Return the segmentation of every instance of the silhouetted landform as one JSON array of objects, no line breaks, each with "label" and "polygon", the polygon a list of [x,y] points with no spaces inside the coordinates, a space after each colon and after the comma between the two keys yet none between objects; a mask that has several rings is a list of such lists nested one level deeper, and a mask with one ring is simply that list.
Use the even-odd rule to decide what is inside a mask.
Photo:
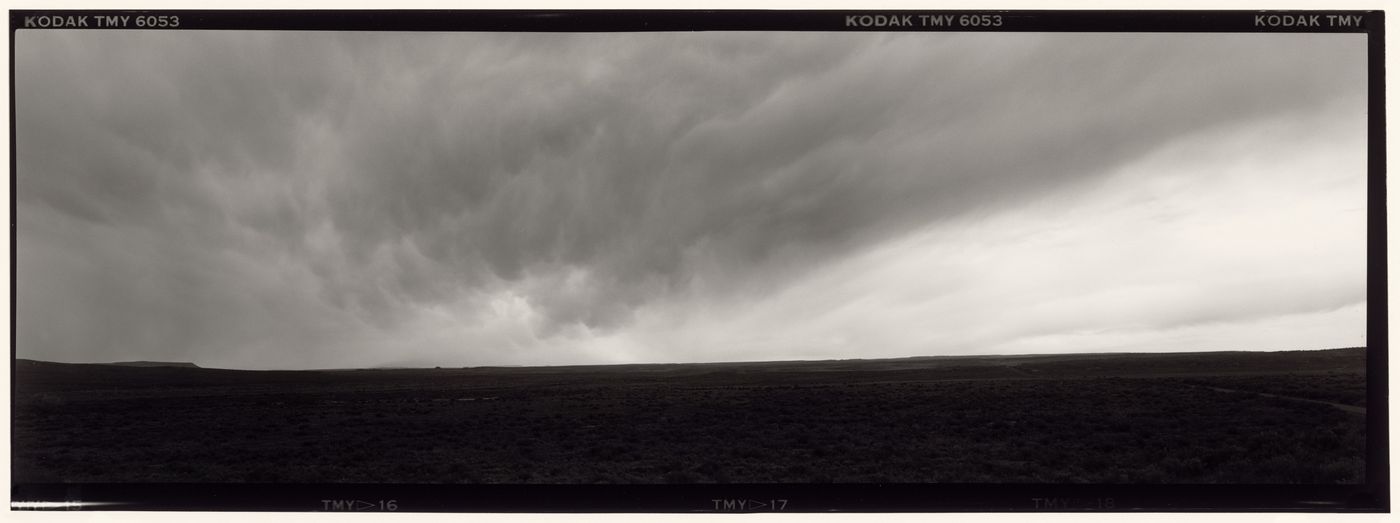
[{"label": "silhouetted landform", "polygon": [[1364,474],[1365,348],[1312,351],[937,357],[870,360],[593,366],[268,371],[16,361],[12,451],[16,482],[717,483],[900,482],[1071,483],[1358,483]]},{"label": "silhouetted landform", "polygon": [[129,361],[127,362],[117,362],[111,363],[111,365],[135,367],[171,367],[200,368],[192,362],[172,362],[150,361]]}]

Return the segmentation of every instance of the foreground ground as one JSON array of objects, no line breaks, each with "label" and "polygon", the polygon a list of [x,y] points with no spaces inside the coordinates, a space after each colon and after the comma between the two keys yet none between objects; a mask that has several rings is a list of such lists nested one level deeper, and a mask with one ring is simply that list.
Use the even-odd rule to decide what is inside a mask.
[{"label": "foreground ground", "polygon": [[955,358],[734,364],[327,371],[251,371],[16,362],[11,471],[16,482],[676,483],[704,482],[1287,483],[1358,483],[1364,474],[1365,350],[1357,349],[1294,352]]}]

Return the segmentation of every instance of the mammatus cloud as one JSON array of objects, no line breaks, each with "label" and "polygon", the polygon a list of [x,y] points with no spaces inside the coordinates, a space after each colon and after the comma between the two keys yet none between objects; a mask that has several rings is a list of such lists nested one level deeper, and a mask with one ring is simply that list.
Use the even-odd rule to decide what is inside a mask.
[{"label": "mammatus cloud", "polygon": [[20,31],[16,39],[19,356],[66,361],[177,359],[231,367],[317,367],[392,364],[511,364],[899,356],[939,353],[1308,348],[1365,343],[1365,46],[1358,35],[636,33],[614,34],[468,34]]}]

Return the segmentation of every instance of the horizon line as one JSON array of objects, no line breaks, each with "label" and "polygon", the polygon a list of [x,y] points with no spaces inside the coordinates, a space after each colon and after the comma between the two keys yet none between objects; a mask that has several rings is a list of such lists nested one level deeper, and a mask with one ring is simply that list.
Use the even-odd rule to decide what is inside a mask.
[{"label": "horizon line", "polygon": [[134,360],[102,362],[70,362],[45,360],[12,356],[11,367],[18,361],[72,365],[138,366],[129,364],[138,363],[155,363],[168,365],[148,365],[139,367],[152,368],[164,367],[189,368],[181,365],[191,365],[195,368],[209,370],[224,370],[258,372],[364,371],[381,370],[457,370],[491,368],[537,369],[586,367],[618,367],[655,365],[704,365],[835,362],[840,361],[880,361],[920,359],[1001,357],[1037,357],[1107,355],[1202,354],[1240,352],[1296,352],[1359,349],[1367,349],[1368,345],[1303,349],[1225,349],[1134,352],[1130,351],[1039,353],[989,354],[960,354],[926,355],[874,358],[846,358],[767,360],[741,360],[682,362],[580,363],[576,364],[538,365],[482,365],[448,366],[441,365],[411,366],[384,365],[368,367],[288,368],[252,368],[208,367],[193,361]]}]

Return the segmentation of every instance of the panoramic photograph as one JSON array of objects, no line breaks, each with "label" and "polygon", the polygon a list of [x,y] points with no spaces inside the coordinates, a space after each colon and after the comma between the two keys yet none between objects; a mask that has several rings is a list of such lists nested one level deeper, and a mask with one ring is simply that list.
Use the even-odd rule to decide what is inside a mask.
[{"label": "panoramic photograph", "polygon": [[1366,481],[1367,357],[1367,34],[1277,33],[577,32],[127,31],[15,30],[13,56],[14,331],[11,460],[13,483],[669,484],[1358,484]]}]

